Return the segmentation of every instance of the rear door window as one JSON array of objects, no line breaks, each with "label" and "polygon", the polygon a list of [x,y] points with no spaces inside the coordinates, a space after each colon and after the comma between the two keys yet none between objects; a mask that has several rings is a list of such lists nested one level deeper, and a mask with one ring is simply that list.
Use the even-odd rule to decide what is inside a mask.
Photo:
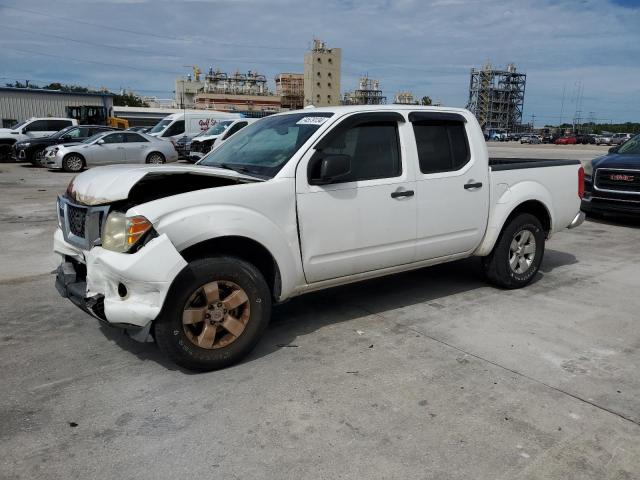
[{"label": "rear door window", "polygon": [[114,134],[106,135],[103,139],[105,144],[123,143],[125,142],[123,133],[112,133]]},{"label": "rear door window", "polygon": [[126,132],[122,135],[124,135],[127,143],[139,143],[146,142],[149,141],[142,136],[136,133],[128,132]]},{"label": "rear door window", "polygon": [[425,174],[445,172],[458,170],[468,163],[470,159],[470,152],[466,135],[465,126],[463,122],[444,120],[426,120],[412,123],[415,136],[421,172]]},{"label": "rear door window", "polygon": [[71,120],[47,120],[47,131],[54,131],[56,132],[65,128],[72,125],[72,124]]}]

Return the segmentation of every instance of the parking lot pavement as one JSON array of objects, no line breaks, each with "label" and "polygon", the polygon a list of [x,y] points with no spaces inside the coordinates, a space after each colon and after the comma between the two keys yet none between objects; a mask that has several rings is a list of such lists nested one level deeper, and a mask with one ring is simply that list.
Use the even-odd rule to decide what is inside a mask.
[{"label": "parking lot pavement", "polygon": [[521,144],[517,142],[487,142],[490,157],[508,158],[513,157],[523,157],[541,159],[575,159],[580,160],[584,163],[608,152],[610,146],[582,145],[564,145],[536,144],[532,145],[528,144]]},{"label": "parking lot pavement", "polygon": [[0,213],[2,277],[0,281],[0,478],[214,478],[299,478],[542,479],[640,479],[640,331],[638,324],[640,275],[639,222],[611,220],[589,221],[577,229],[559,234],[549,240],[541,274],[525,289],[506,292],[484,283],[475,258],[308,295],[277,307],[265,338],[244,363],[225,370],[202,375],[181,371],[163,359],[153,344],[137,344],[116,331],[102,326],[58,296],[53,286],[50,236],[54,228],[54,192],[63,191],[70,176],[6,164],[0,166]]}]

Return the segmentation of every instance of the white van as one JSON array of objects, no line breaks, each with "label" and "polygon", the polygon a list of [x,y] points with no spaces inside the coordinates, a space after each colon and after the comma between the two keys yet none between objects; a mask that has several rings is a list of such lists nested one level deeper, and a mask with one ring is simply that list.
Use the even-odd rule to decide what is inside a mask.
[{"label": "white van", "polygon": [[193,162],[198,161],[212,149],[249,124],[259,120],[256,118],[244,118],[237,120],[226,120],[220,121],[208,130],[197,136],[192,139],[189,150],[188,159]]},{"label": "white van", "polygon": [[204,111],[195,113],[191,112],[171,114],[159,121],[147,134],[168,140],[176,140],[184,136],[194,136],[210,128],[220,121],[227,120],[235,120],[243,117],[241,114],[215,111]]}]

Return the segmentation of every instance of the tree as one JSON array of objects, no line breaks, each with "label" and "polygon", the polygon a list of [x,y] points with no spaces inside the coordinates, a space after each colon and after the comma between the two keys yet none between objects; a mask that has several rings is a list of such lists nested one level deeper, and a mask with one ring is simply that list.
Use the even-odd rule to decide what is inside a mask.
[{"label": "tree", "polygon": [[432,99],[428,96],[423,96],[421,100],[421,105],[425,106],[429,106],[432,105]]},{"label": "tree", "polygon": [[114,101],[114,106],[119,106],[142,107],[148,107],[149,105],[140,97],[132,93],[123,92],[120,94],[116,94],[113,99]]}]

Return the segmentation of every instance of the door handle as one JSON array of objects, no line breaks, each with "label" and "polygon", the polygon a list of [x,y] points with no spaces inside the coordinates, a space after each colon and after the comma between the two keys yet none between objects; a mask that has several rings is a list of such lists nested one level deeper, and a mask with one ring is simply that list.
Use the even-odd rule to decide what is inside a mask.
[{"label": "door handle", "polygon": [[464,185],[464,189],[470,190],[468,189],[477,189],[482,187],[482,182],[478,182],[474,183],[468,183]]},{"label": "door handle", "polygon": [[404,191],[395,191],[391,193],[391,198],[406,197],[410,197],[414,195],[414,191],[412,190],[406,190]]}]

